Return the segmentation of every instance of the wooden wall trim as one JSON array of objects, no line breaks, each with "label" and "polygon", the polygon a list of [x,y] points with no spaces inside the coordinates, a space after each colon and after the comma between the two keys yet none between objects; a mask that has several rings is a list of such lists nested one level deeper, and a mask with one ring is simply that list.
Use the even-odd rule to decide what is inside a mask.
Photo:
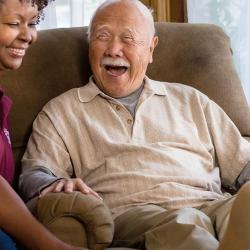
[{"label": "wooden wall trim", "polygon": [[184,22],[185,20],[185,4],[186,0],[141,0],[143,3],[152,8],[154,12],[153,13],[155,21],[177,22]]},{"label": "wooden wall trim", "polygon": [[170,19],[171,14],[170,11],[170,1],[172,0],[151,0],[151,6],[154,10],[154,15],[155,21],[169,21]]}]

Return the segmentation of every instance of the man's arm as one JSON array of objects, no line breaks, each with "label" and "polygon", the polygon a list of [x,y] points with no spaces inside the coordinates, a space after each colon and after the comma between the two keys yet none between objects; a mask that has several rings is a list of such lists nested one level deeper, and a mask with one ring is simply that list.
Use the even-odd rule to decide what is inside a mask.
[{"label": "man's arm", "polygon": [[21,196],[25,202],[26,202],[35,197],[36,196],[38,196],[43,189],[60,179],[62,179],[53,175],[53,173],[47,168],[40,166],[41,167],[36,167],[29,169],[25,171],[20,175],[19,182],[19,191]]},{"label": "man's arm", "polygon": [[22,201],[5,180],[0,175],[0,195],[1,199],[0,206],[0,228],[15,238],[25,246],[29,249],[57,249],[59,250],[82,249],[84,248],[72,247],[63,242],[59,240],[54,236],[33,217],[26,207]]},{"label": "man's arm", "polygon": [[44,167],[35,167],[28,170],[23,173],[20,177],[20,192],[23,198],[26,202],[36,196],[42,197],[50,192],[63,192],[70,193],[74,191],[79,191],[85,194],[91,194],[102,200],[102,198],[94,191],[89,187],[79,178],[73,178],[69,179],[61,178],[54,176],[52,172],[48,169]]},{"label": "man's arm", "polygon": [[25,201],[27,201],[38,195],[42,196],[49,192],[68,192],[79,191],[85,194],[92,194],[100,198],[98,194],[91,189],[80,179],[74,178],[74,166],[72,165],[70,149],[74,152],[77,151],[72,149],[71,135],[72,131],[68,131],[68,129],[65,125],[67,117],[62,118],[61,111],[61,103],[53,102],[52,103],[48,103],[38,115],[33,124],[33,130],[27,146],[27,148],[22,160],[22,166],[23,172],[20,178],[19,187],[21,195]]},{"label": "man's arm", "polygon": [[206,104],[205,113],[209,131],[211,136],[212,142],[214,146],[215,152],[215,157],[216,163],[219,167],[223,186],[230,189],[235,189],[235,184],[242,179],[241,183],[245,182],[245,175],[248,171],[249,167],[247,167],[250,161],[250,143],[244,138],[243,138],[238,129],[233,122],[221,108],[211,100]]}]

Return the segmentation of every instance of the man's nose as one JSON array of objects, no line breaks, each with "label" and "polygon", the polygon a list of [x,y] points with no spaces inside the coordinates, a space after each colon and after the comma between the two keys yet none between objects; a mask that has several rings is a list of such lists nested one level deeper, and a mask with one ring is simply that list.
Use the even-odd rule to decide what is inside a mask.
[{"label": "man's nose", "polygon": [[118,39],[113,39],[109,41],[107,51],[106,49],[105,54],[106,56],[115,57],[122,57],[123,55],[123,46],[122,42]]}]

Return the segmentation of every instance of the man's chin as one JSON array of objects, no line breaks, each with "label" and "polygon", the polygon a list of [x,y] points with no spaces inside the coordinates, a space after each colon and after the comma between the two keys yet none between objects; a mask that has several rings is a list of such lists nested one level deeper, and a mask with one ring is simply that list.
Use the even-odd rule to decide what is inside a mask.
[{"label": "man's chin", "polygon": [[103,85],[102,91],[109,96],[115,98],[120,98],[124,97],[128,95],[127,92],[128,92],[127,85],[116,83],[112,83],[115,85],[111,86],[110,85],[109,83],[109,88],[107,85]]},{"label": "man's chin", "polygon": [[124,74],[123,74],[119,76],[110,75],[106,75],[105,78],[104,78],[107,84],[112,84],[116,86],[121,86],[128,85],[129,81],[129,79],[126,73]]}]

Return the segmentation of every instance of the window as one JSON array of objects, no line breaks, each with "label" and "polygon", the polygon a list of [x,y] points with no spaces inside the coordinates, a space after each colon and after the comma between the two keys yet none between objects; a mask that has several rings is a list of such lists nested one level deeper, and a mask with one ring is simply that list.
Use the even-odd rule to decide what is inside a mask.
[{"label": "window", "polygon": [[45,14],[45,19],[39,24],[38,29],[44,29],[57,28],[66,27],[87,26],[89,23],[92,15],[96,9],[104,0],[62,0],[53,2],[44,10]]},{"label": "window", "polygon": [[[45,18],[38,27],[38,29],[44,29],[66,27],[87,26],[93,13],[96,9],[104,0],[59,0],[51,3],[45,10]],[[155,21],[163,21],[180,22],[184,22],[184,0],[141,0],[144,4],[152,8]]]},{"label": "window", "polygon": [[187,6],[188,22],[195,23],[210,23],[218,25],[222,27],[226,33],[230,36],[231,40],[235,65],[241,80],[248,102],[250,103],[250,0],[202,0],[204,1],[196,0],[187,0]]}]

